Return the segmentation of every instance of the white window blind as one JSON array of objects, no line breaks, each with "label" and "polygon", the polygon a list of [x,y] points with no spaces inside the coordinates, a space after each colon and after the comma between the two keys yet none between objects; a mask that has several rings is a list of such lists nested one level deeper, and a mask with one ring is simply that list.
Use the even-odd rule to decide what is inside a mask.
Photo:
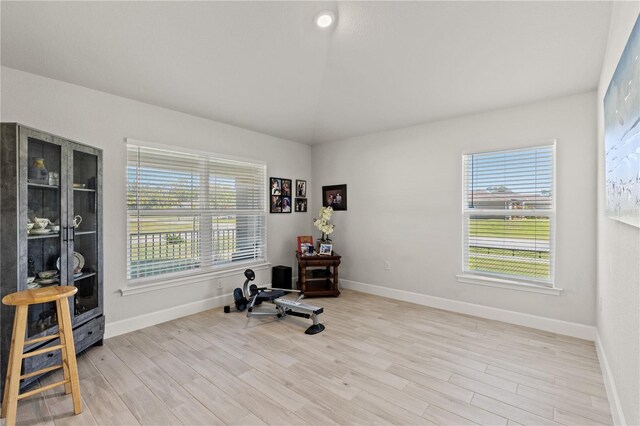
[{"label": "white window blind", "polygon": [[555,144],[533,148],[468,154],[463,156],[464,169],[463,244],[463,270],[465,274],[490,276],[533,283],[553,287],[554,258],[555,206],[554,180]]},{"label": "white window blind", "polygon": [[127,143],[127,157],[128,275],[130,280],[159,275],[201,273],[225,267],[234,262],[262,260],[266,258],[266,166],[262,164],[227,159],[210,156],[150,147]]}]

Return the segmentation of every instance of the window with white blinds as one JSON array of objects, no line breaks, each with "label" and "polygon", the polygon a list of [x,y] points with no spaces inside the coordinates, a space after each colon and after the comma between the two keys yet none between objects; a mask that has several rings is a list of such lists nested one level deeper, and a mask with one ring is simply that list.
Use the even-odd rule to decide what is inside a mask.
[{"label": "window with white blinds", "polygon": [[147,277],[202,273],[229,266],[233,263],[262,260],[266,259],[266,168],[264,164],[233,160],[204,155],[145,146],[127,142],[127,185],[128,279],[133,280]]},{"label": "window with white blinds", "polygon": [[554,264],[555,201],[554,182],[555,144],[546,146],[523,149],[479,153],[464,155],[463,256],[463,273],[471,275],[481,275],[553,287]]}]

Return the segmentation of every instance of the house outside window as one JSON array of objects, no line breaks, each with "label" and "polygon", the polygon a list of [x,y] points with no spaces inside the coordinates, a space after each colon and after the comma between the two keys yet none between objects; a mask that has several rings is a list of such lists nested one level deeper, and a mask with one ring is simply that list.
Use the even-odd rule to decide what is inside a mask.
[{"label": "house outside window", "polygon": [[265,262],[266,256],[266,165],[259,162],[231,159],[213,154],[187,152],[177,147],[158,147],[128,140],[127,147],[127,275],[130,283],[214,272],[245,263]]},{"label": "house outside window", "polygon": [[553,287],[554,270],[555,198],[555,143],[548,145],[529,148],[467,154],[463,155],[463,275],[498,279],[516,283],[546,287]]}]

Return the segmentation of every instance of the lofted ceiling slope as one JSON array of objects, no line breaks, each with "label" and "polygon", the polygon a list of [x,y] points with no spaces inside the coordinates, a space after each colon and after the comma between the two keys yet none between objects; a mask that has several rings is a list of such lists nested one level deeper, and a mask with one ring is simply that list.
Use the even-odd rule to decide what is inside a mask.
[{"label": "lofted ceiling slope", "polygon": [[[596,87],[605,49],[611,3],[605,2],[182,2],[1,2],[1,64],[13,68],[307,144],[324,142],[591,90]],[[313,15],[325,8],[337,12],[337,26],[327,32],[313,26]]]}]

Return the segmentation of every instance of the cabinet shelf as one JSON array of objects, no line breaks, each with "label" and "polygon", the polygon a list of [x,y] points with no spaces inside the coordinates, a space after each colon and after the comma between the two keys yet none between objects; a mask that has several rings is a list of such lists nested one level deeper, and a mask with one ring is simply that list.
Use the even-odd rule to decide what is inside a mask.
[{"label": "cabinet shelf", "polygon": [[40,188],[47,189],[58,190],[59,188],[59,186],[55,185],[41,184],[37,183],[32,183],[30,182],[26,185],[30,188]]},{"label": "cabinet shelf", "polygon": [[58,237],[59,238],[60,237],[60,233],[49,233],[51,234],[39,235],[28,235],[27,239],[29,240],[42,239]]},{"label": "cabinet shelf", "polygon": [[81,231],[79,232],[75,232],[75,236],[83,235],[87,235],[94,234],[97,232],[95,231]]},{"label": "cabinet shelf", "polygon": [[87,188],[78,188],[74,187],[73,190],[75,192],[93,192],[97,191],[95,189]]},{"label": "cabinet shelf", "polygon": [[74,282],[76,282],[93,276],[96,275],[96,272],[87,272],[89,273],[84,273],[81,275],[77,277],[74,277]]}]

